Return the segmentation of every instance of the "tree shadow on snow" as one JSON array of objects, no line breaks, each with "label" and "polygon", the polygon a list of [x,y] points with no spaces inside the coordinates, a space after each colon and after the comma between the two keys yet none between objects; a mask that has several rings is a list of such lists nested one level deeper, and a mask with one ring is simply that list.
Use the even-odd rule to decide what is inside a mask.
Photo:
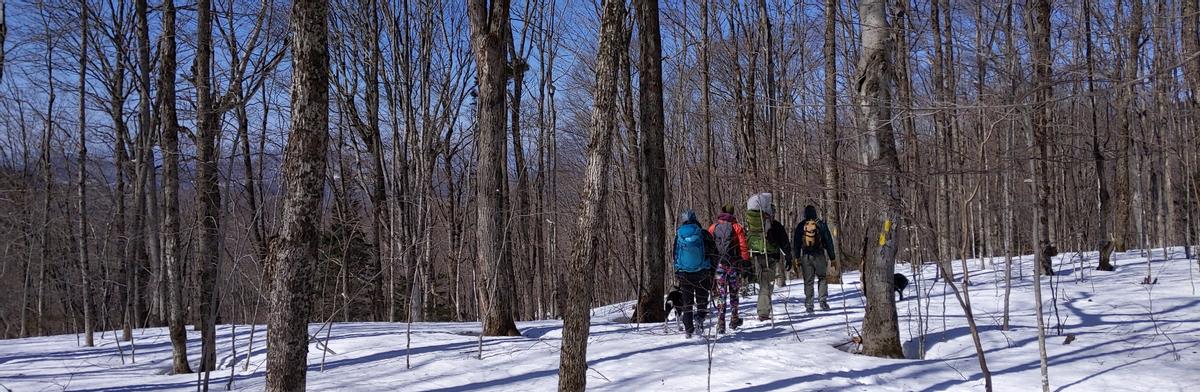
[{"label": "tree shadow on snow", "polygon": [[[505,386],[515,383],[529,381],[544,377],[550,377],[558,375],[558,369],[548,369],[525,373],[508,377],[443,388],[429,389],[428,392],[472,391],[487,388],[491,388]],[[658,346],[648,347],[640,350],[623,352],[602,358],[587,361],[590,368],[591,367],[604,362],[625,359],[636,355],[687,346],[693,345],[695,343],[685,341],[665,346]],[[406,388],[400,388],[401,391]]]}]

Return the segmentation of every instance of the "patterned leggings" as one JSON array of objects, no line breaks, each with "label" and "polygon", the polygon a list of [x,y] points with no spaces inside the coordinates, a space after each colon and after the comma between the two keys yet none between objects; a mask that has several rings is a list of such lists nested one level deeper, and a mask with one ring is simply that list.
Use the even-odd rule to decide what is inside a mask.
[{"label": "patterned leggings", "polygon": [[733,320],[739,319],[739,292],[740,286],[737,269],[732,268],[728,266],[719,266],[717,270],[717,287],[718,295],[716,299],[718,306],[718,323],[724,325],[727,306],[727,301],[730,306]]}]

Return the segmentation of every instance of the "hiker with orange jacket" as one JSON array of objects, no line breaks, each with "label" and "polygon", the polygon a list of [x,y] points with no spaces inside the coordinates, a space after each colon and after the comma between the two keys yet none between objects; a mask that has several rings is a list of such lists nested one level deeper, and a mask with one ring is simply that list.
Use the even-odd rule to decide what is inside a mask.
[{"label": "hiker with orange jacket", "polygon": [[733,205],[724,205],[716,221],[707,229],[715,240],[717,251],[717,297],[718,315],[717,334],[724,334],[726,330],[726,320],[727,301],[732,311],[729,327],[735,330],[741,326],[742,321],[739,315],[739,275],[746,270],[750,260],[749,246],[745,229],[735,218]]}]

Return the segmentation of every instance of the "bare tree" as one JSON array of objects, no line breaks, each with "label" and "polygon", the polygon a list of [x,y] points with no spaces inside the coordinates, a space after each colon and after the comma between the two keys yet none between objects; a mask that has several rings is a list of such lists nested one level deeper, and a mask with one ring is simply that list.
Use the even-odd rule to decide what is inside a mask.
[{"label": "bare tree", "polygon": [[880,234],[880,248],[875,258],[865,262],[862,274],[866,304],[862,332],[863,354],[880,357],[903,358],[900,341],[892,278],[899,244],[894,228],[906,228],[900,199],[899,178],[900,167],[893,133],[891,108],[892,102],[890,87],[893,77],[892,57],[893,43],[884,0],[861,0],[858,7],[862,24],[861,38],[862,48],[856,84],[857,91],[862,97],[861,106],[865,121],[865,143],[868,148],[869,167],[873,174],[871,191],[875,202],[879,204],[879,215],[883,228]]},{"label": "bare tree", "polygon": [[699,56],[701,77],[701,105],[704,141],[704,172],[706,200],[710,205],[714,204],[714,194],[720,194],[720,181],[713,181],[717,177],[716,170],[717,155],[713,127],[712,96],[711,53],[710,22],[710,0],[701,0],[701,31],[702,36]]},{"label": "bare tree", "polygon": [[220,259],[220,242],[221,196],[218,184],[219,134],[218,110],[214,101],[212,82],[213,47],[212,40],[212,0],[199,0],[197,4],[196,56],[194,65],[196,96],[196,129],[197,171],[195,183],[200,225],[196,257],[199,268],[197,301],[201,327],[202,347],[201,372],[214,370],[216,359],[215,323],[218,310],[216,286]]},{"label": "bare tree", "polygon": [[[183,307],[181,247],[179,193],[179,166],[180,152],[178,135],[180,131],[176,108],[176,63],[177,47],[175,34],[176,10],[173,0],[164,0],[162,7],[162,29],[159,46],[159,75],[157,93],[159,131],[162,139],[164,188],[163,193],[163,255],[166,279],[168,325],[172,349],[172,369],[175,374],[191,373],[187,355],[187,337],[185,329],[185,311]],[[140,8],[139,19],[145,20],[144,8]]]},{"label": "bare tree", "polygon": [[90,347],[94,346],[94,302],[89,259],[87,189],[87,124],[86,107],[87,95],[86,91],[87,83],[89,32],[88,22],[91,17],[89,13],[89,6],[86,0],[80,0],[79,5],[80,39],[79,66],[78,139],[79,137],[77,190],[78,194],[78,232],[79,267],[82,284],[83,321],[85,338],[85,346]]},{"label": "bare tree", "polygon": [[477,171],[477,220],[476,242],[483,283],[480,309],[484,336],[520,336],[514,321],[514,278],[511,258],[504,243],[509,240],[510,227],[506,219],[507,158],[505,116],[506,67],[505,40],[508,34],[510,5],[508,0],[473,0],[468,3],[472,47],[478,71],[478,89],[476,109],[477,126],[476,139],[479,157]]},{"label": "bare tree", "polygon": [[608,175],[613,135],[616,129],[617,64],[622,42],[620,31],[625,12],[624,0],[606,0],[603,4],[600,25],[599,46],[596,65],[595,96],[593,103],[581,211],[578,220],[579,235],[576,239],[569,274],[568,305],[564,314],[563,341],[560,354],[559,391],[584,391],[586,387],[586,365],[587,340],[589,334],[595,267],[603,256],[601,241],[606,225],[604,208],[609,187],[605,183]]},{"label": "bare tree", "polygon": [[312,278],[316,264],[321,221],[320,206],[323,198],[328,140],[329,80],[329,64],[327,42],[328,3],[320,0],[297,0],[292,5],[291,18],[292,36],[291,131],[289,135],[283,165],[285,198],[280,233],[272,246],[270,263],[274,266],[268,333],[267,374],[266,390],[271,391],[296,391],[305,389],[308,345],[308,324],[312,311]]},{"label": "bare tree", "polygon": [[0,80],[3,80],[5,60],[5,52],[4,48],[7,36],[7,18],[5,13],[7,6],[5,0],[0,0]]},{"label": "bare tree", "polygon": [[657,0],[637,0],[637,18],[639,30],[640,58],[639,67],[639,99],[641,131],[639,169],[643,206],[641,228],[644,232],[641,239],[641,250],[643,255],[644,271],[640,277],[641,281],[640,296],[635,313],[641,323],[661,322],[666,319],[663,303],[665,291],[663,276],[665,267],[665,195],[666,167],[664,147],[664,124],[662,68],[662,52],[659,22],[659,8]]},{"label": "bare tree", "polygon": [[1091,151],[1093,156],[1097,188],[1097,201],[1096,236],[1098,240],[1099,261],[1097,269],[1105,271],[1112,271],[1116,268],[1110,263],[1113,244],[1109,227],[1112,213],[1112,209],[1106,170],[1106,159],[1101,146],[1100,127],[1097,111],[1097,96],[1094,79],[1094,73],[1092,17],[1092,7],[1089,0],[1084,0],[1082,4],[1085,30],[1085,43],[1087,79],[1087,86],[1090,104],[1092,135]]},{"label": "bare tree", "polygon": [[[1144,0],[1133,0],[1128,20],[1124,23],[1127,36],[1124,44],[1116,39],[1118,52],[1123,47],[1126,53],[1120,53],[1116,56],[1123,86],[1118,93],[1117,107],[1119,126],[1118,155],[1116,161],[1116,180],[1117,196],[1115,216],[1113,221],[1114,251],[1124,251],[1129,248],[1128,241],[1131,234],[1132,221],[1131,217],[1134,200],[1131,168],[1134,143],[1134,122],[1135,105],[1138,83],[1134,83],[1139,77],[1141,47],[1144,24]],[[1117,15],[1123,15],[1121,8],[1125,2],[1117,2]]]},{"label": "bare tree", "polygon": [[[841,181],[838,169],[839,151],[837,112],[837,88],[836,81],[837,77],[836,34],[836,20],[838,0],[826,0],[824,11],[825,26],[824,31],[822,53],[824,57],[824,134],[827,152],[830,156],[822,161],[823,177],[823,194],[825,211],[834,219],[832,223],[835,227],[831,230],[836,231],[836,227],[842,223],[837,220],[842,218],[841,211]],[[830,267],[828,273],[828,283],[841,283],[841,273],[840,262],[834,262]],[[836,241],[839,245],[839,251],[842,241]]]},{"label": "bare tree", "polygon": [[1033,173],[1037,199],[1035,206],[1037,221],[1035,229],[1037,233],[1034,282],[1035,312],[1038,328],[1038,341],[1040,356],[1041,382],[1043,391],[1048,392],[1049,388],[1045,339],[1045,330],[1042,306],[1041,282],[1043,274],[1051,274],[1045,269],[1049,262],[1051,245],[1049,236],[1050,186],[1048,163],[1051,113],[1050,104],[1052,97],[1052,73],[1050,33],[1051,23],[1051,6],[1049,0],[1029,0],[1026,4],[1029,10],[1026,27],[1030,42],[1035,86],[1032,115],[1033,147],[1037,155]]}]

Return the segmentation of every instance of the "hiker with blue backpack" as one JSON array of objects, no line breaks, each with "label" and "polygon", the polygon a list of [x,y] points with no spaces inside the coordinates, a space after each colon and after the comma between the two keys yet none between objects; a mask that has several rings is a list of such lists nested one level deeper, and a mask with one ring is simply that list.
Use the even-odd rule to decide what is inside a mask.
[{"label": "hiker with blue backpack", "polygon": [[717,252],[715,243],[710,233],[703,228],[692,210],[688,209],[680,216],[683,222],[677,230],[673,252],[675,276],[682,295],[682,312],[681,316],[687,338],[691,338],[697,330],[702,331],[708,314],[708,304],[710,292],[713,288],[714,272],[712,261]]}]

